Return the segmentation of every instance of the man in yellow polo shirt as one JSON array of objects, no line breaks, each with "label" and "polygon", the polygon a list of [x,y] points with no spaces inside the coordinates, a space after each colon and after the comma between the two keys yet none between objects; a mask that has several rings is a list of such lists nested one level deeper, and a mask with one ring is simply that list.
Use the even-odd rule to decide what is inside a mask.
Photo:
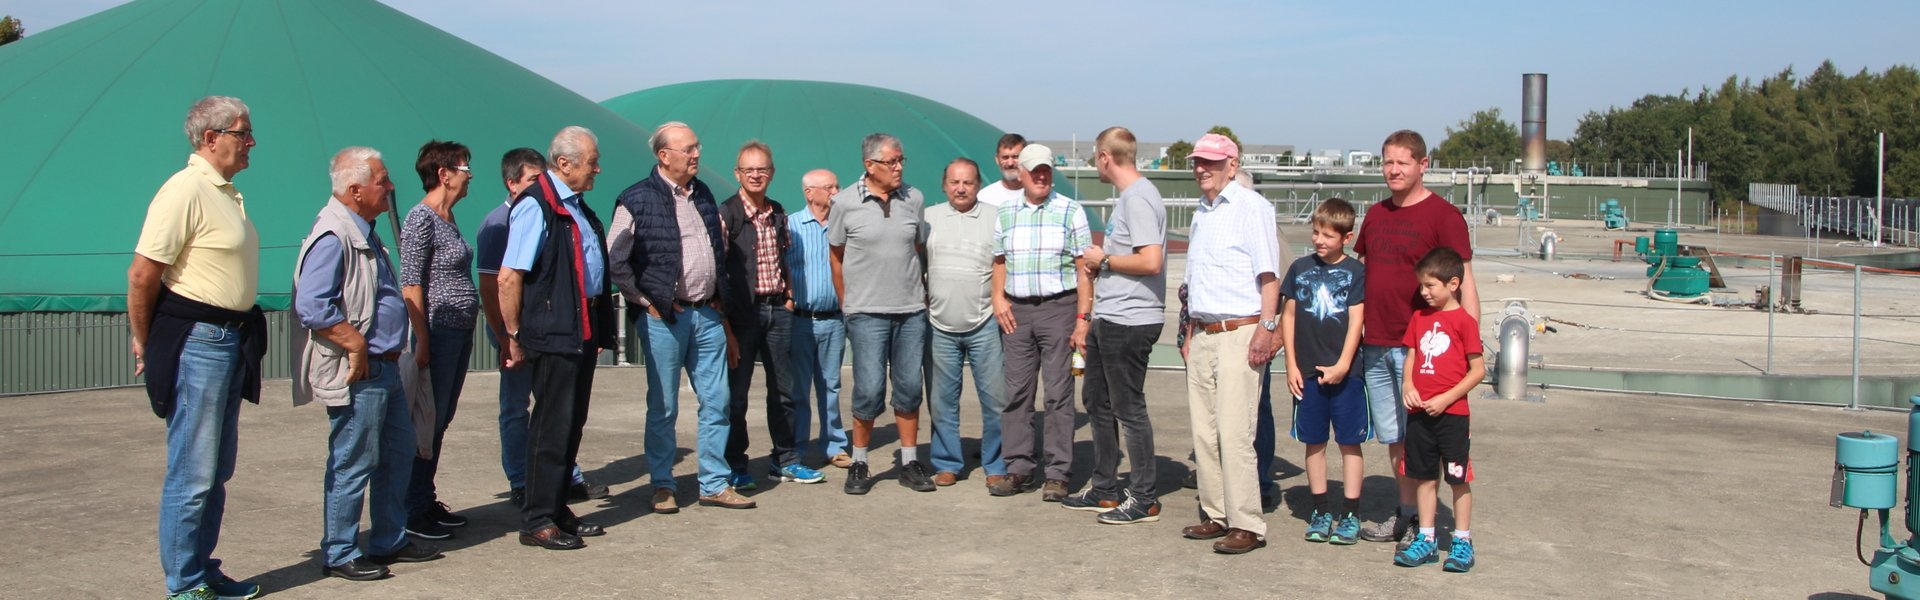
[{"label": "man in yellow polo shirt", "polygon": [[167,467],[159,508],[158,547],[170,599],[253,598],[260,586],[228,577],[211,555],[218,541],[226,497],[224,484],[234,474],[239,400],[258,402],[260,365],[265,349],[265,318],[256,304],[259,238],[246,214],[244,200],[230,179],[246,167],[255,140],[247,106],[237,98],[213,96],[196,101],[186,117],[185,131],[194,149],[185,167],[165,182],[152,201],[129,271],[128,310],[137,375],[144,372],[152,408],[167,424]]}]

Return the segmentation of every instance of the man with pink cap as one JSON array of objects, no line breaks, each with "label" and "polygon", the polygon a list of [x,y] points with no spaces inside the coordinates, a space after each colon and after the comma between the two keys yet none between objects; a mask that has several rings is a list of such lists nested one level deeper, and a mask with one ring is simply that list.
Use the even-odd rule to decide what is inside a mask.
[{"label": "man with pink cap", "polygon": [[1277,278],[1280,251],[1273,206],[1254,191],[1233,180],[1239,165],[1237,144],[1220,134],[1201,136],[1190,155],[1193,173],[1203,195],[1191,226],[1186,277],[1190,317],[1182,326],[1188,333],[1183,351],[1187,360],[1188,398],[1193,435],[1202,522],[1182,529],[1184,537],[1202,540],[1215,539],[1214,552],[1237,555],[1265,546],[1265,531],[1253,445],[1261,377],[1281,343],[1276,315],[1279,285]]}]

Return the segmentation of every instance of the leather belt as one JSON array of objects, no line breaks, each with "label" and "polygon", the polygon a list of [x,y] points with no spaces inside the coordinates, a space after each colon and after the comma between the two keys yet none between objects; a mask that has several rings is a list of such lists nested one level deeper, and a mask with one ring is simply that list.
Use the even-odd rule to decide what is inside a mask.
[{"label": "leather belt", "polygon": [[402,355],[402,351],[395,350],[379,355],[371,357],[378,360],[393,362],[391,361],[397,361]]},{"label": "leather belt", "polygon": [[777,305],[782,305],[787,301],[787,296],[782,293],[777,293],[773,294],[757,294],[753,295],[751,300],[754,304]]},{"label": "leather belt", "polygon": [[674,303],[684,308],[697,308],[709,306],[713,296],[697,300],[688,301],[675,298]]},{"label": "leather belt", "polygon": [[1052,301],[1058,300],[1075,294],[1077,290],[1066,290],[1051,295],[1035,297],[1025,297],[1009,296],[1009,300],[1014,303],[1028,305],[1037,305]]},{"label": "leather belt", "polygon": [[1239,328],[1257,324],[1260,320],[1258,316],[1249,316],[1240,318],[1209,322],[1196,319],[1189,320],[1195,329],[1208,333],[1215,333],[1230,332]]},{"label": "leather belt", "polygon": [[804,318],[818,320],[839,318],[842,313],[838,310],[810,311],[796,308],[792,311],[794,315]]}]

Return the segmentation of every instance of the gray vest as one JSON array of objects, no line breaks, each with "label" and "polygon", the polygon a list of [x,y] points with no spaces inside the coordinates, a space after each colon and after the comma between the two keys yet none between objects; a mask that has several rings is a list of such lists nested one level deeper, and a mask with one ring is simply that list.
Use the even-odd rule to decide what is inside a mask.
[{"label": "gray vest", "polygon": [[[312,231],[302,244],[294,271],[295,279],[291,295],[298,298],[298,275],[313,244],[324,235],[331,233],[342,242],[345,251],[342,269],[342,289],[338,302],[349,324],[366,336],[375,311],[378,286],[378,261],[386,260],[360,232],[355,216],[337,199],[329,198],[327,205],[317,215]],[[287,318],[289,339],[293,345],[291,354],[293,379],[292,394],[295,406],[302,405],[316,399],[329,406],[345,406],[351,403],[349,357],[345,349],[313,331],[303,328],[298,317],[291,315]]]}]

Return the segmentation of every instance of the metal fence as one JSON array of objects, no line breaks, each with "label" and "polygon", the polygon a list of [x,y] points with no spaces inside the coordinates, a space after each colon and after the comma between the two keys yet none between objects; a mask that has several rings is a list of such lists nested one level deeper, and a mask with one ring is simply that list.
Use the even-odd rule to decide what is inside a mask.
[{"label": "metal fence", "polygon": [[1798,217],[1802,226],[1813,236],[1828,234],[1851,237],[1866,245],[1920,246],[1920,202],[1913,199],[1897,199],[1844,196],[1839,197],[1801,196],[1796,185],[1750,183],[1749,188],[1749,203]]}]

